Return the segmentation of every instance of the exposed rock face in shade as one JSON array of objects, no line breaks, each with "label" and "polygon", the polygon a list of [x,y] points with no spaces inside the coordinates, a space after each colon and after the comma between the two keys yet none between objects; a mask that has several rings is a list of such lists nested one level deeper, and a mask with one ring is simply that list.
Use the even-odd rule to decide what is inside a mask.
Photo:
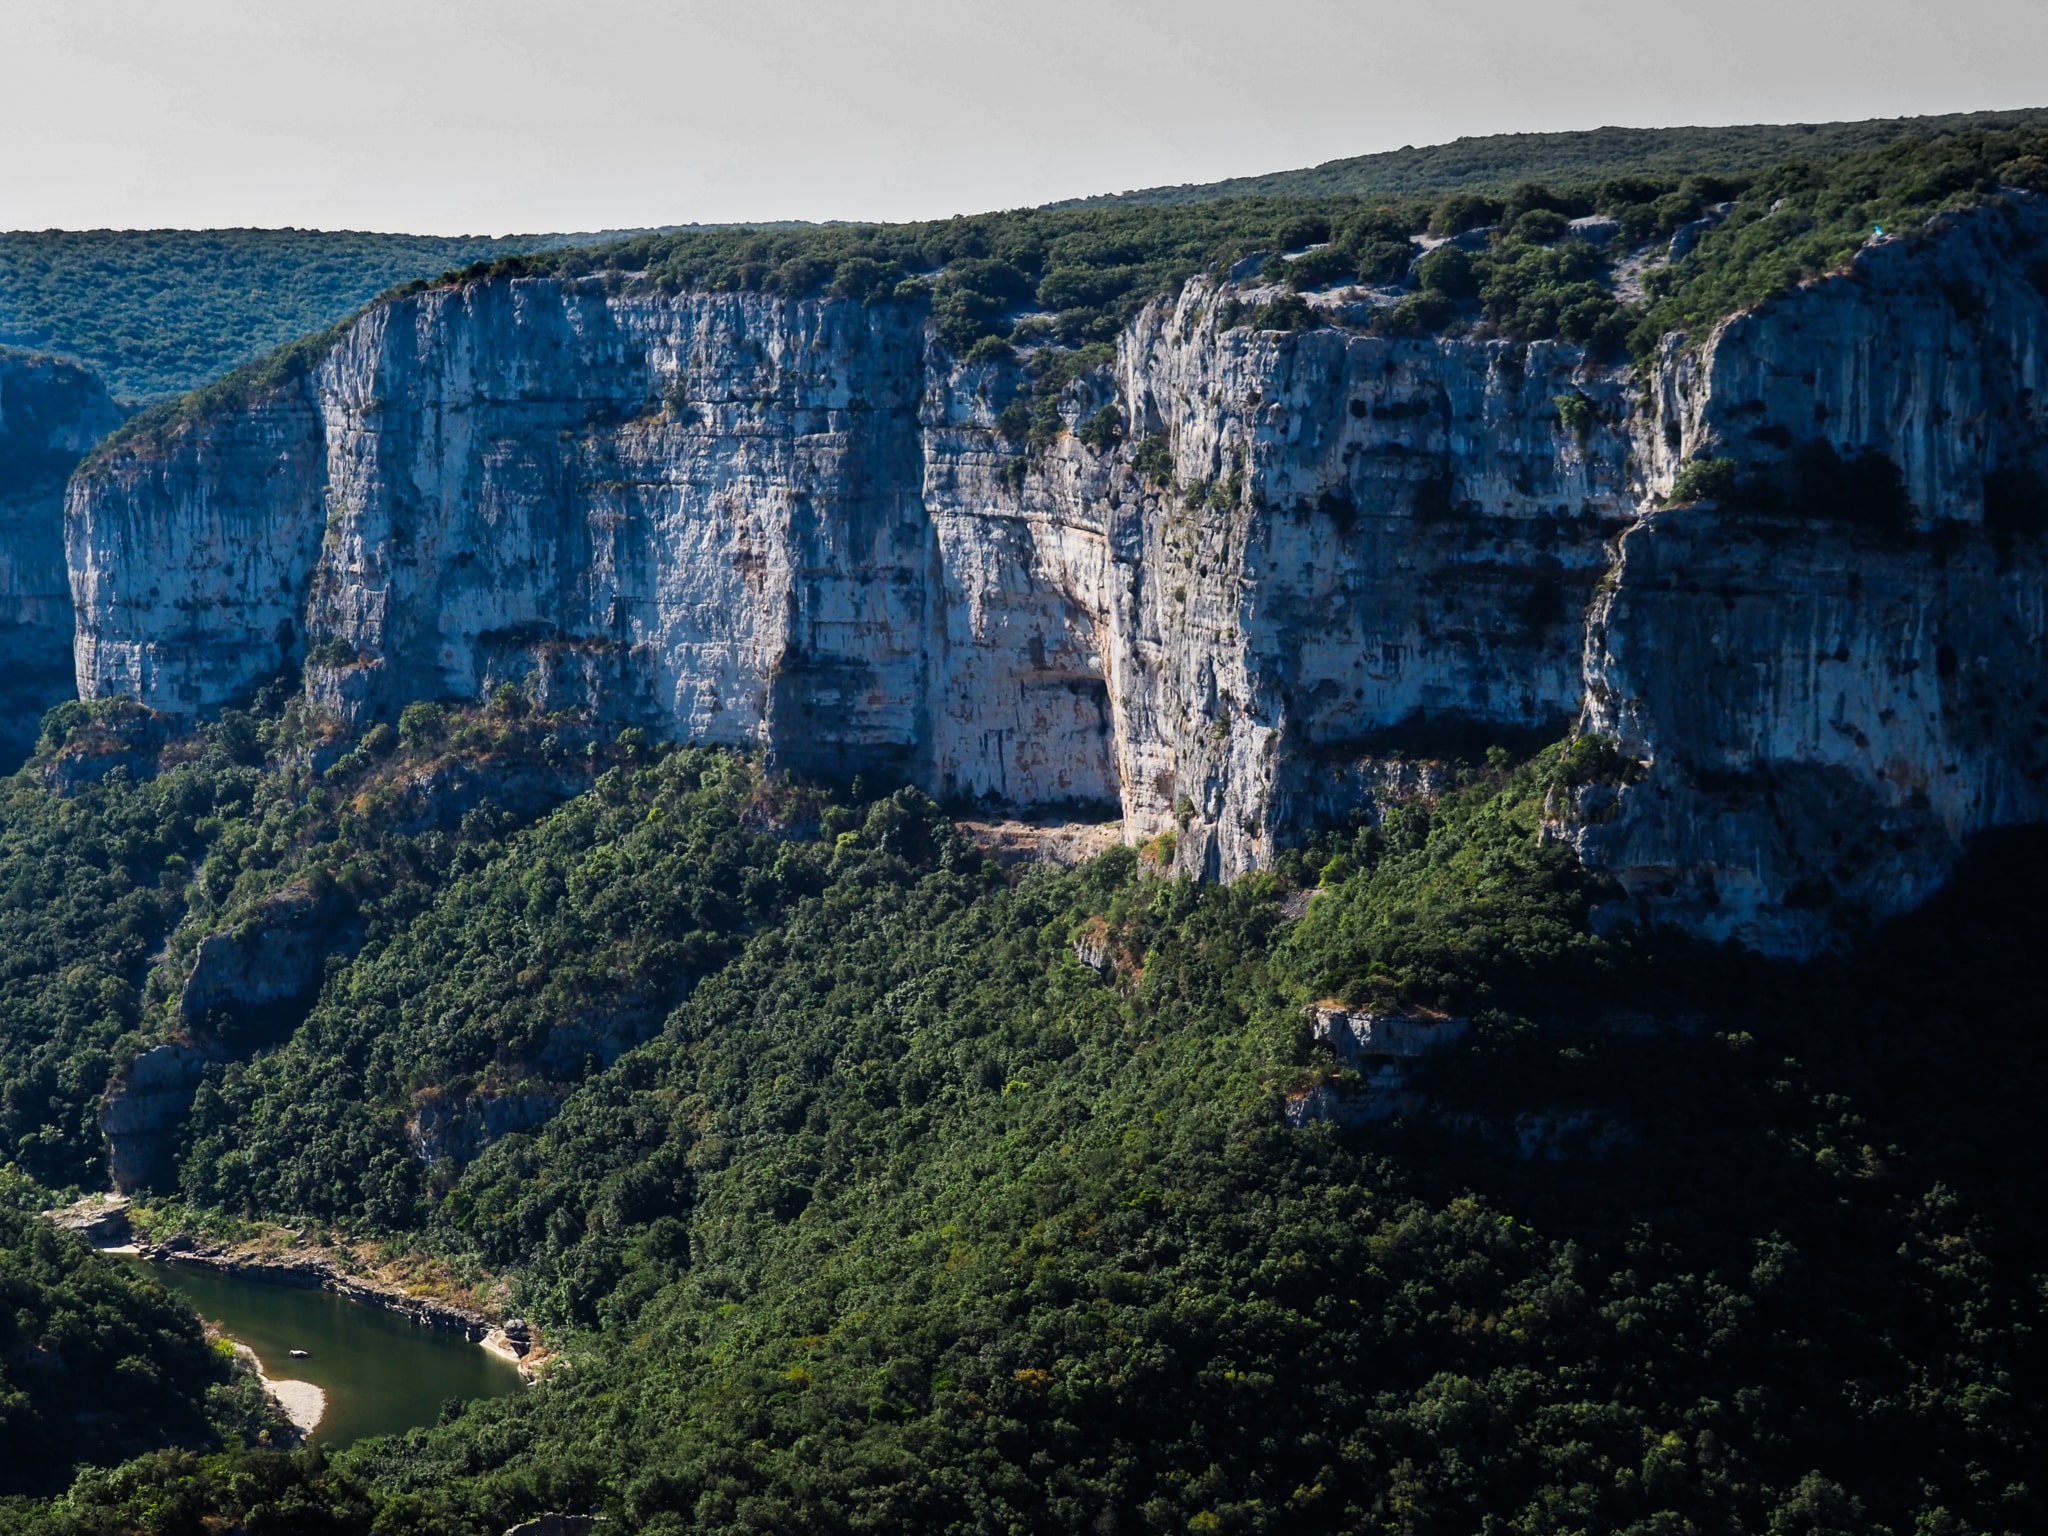
[{"label": "exposed rock face in shade", "polygon": [[210,934],[202,940],[180,995],[180,1015],[189,1023],[199,1023],[222,1009],[241,1016],[307,998],[317,986],[328,953],[351,953],[360,939],[360,926],[349,902],[334,895],[318,896],[301,882],[275,893],[235,929]]},{"label": "exposed rock face in shade", "polygon": [[146,1187],[170,1170],[170,1157],[208,1063],[220,1058],[215,1050],[189,1043],[168,1041],[141,1054],[111,1083],[102,1106],[101,1127],[108,1146],[110,1172],[115,1190],[125,1195]]},{"label": "exposed rock face in shade", "polygon": [[[324,455],[312,401],[301,383],[218,418],[205,431],[188,434],[171,455],[121,453],[101,461],[85,487],[75,482],[67,493],[65,535],[77,621],[77,687],[82,698],[124,693],[153,708],[190,715],[208,711],[243,693],[302,656],[306,587],[320,549]],[[108,550],[124,550],[126,558],[106,560]]]},{"label": "exposed rock face in shade", "polygon": [[1812,951],[1848,920],[1899,913],[1932,893],[1976,831],[2048,818],[2048,348],[2048,298],[2039,282],[2048,212],[2038,200],[2005,214],[1987,209],[1955,218],[1929,238],[1868,246],[1850,270],[1726,323],[1690,358],[1669,350],[1653,381],[1657,411],[1637,418],[1646,492],[1668,491],[1679,463],[1698,453],[1737,460],[1749,485],[1729,508],[1647,509],[1623,536],[1609,584],[1588,615],[1586,721],[1648,767],[1628,783],[1582,790],[1565,830],[1588,860],[1617,872],[1644,913],[1791,954]]},{"label": "exposed rock face in shade", "polygon": [[407,1136],[417,1156],[428,1164],[451,1158],[462,1164],[474,1159],[487,1145],[509,1134],[534,1130],[553,1117],[562,1102],[560,1094],[478,1092],[456,1097],[436,1093],[419,1099],[406,1123]]},{"label": "exposed rock face in shade", "polygon": [[[1223,878],[1257,866],[1310,828],[1417,780],[1392,754],[1554,740],[1578,723],[1613,736],[1635,767],[1559,801],[1555,829],[1621,878],[1635,910],[1795,953],[1924,895],[1975,830],[2042,814],[2032,720],[2042,666],[2043,293],[2028,276],[2048,248],[2048,212],[2037,201],[1953,218],[1924,237],[1869,246],[1847,272],[1813,283],[1635,371],[1562,344],[1377,338],[1344,327],[1345,301],[1317,300],[1327,324],[1285,334],[1238,325],[1226,287],[1197,281],[1131,323],[1114,365],[1067,386],[1059,441],[1033,450],[996,429],[1024,381],[1016,364],[960,365],[934,342],[920,305],[638,291],[593,280],[492,280],[397,299],[366,314],[308,375],[255,401],[101,455],[72,485],[70,519],[82,689],[201,714],[304,656],[312,696],[348,717],[388,716],[410,698],[479,696],[502,683],[668,737],[760,745],[797,770],[904,777],[943,795],[1025,807],[1117,805],[1129,840],[1172,831],[1178,868]],[[1747,503],[1659,510],[1683,461],[1705,454],[1739,461]],[[1122,439],[1078,432],[1114,405]]]},{"label": "exposed rock face in shade", "polygon": [[81,456],[120,422],[121,416],[98,378],[82,367],[0,347],[0,772],[12,772],[34,745],[41,714],[74,693],[72,602],[65,560],[63,506],[65,481]]}]

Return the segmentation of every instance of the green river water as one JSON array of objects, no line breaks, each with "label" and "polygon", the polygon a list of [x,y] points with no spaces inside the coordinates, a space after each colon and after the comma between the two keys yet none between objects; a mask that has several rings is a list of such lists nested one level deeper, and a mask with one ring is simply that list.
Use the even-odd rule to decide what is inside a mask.
[{"label": "green river water", "polygon": [[[188,1299],[200,1315],[255,1352],[267,1377],[311,1381],[326,1393],[325,1414],[310,1438],[338,1445],[363,1437],[434,1423],[445,1399],[501,1396],[520,1390],[521,1380],[515,1367],[455,1334],[422,1327],[392,1313],[322,1291],[246,1279],[191,1266],[149,1264],[150,1276]],[[294,1348],[308,1351],[304,1360],[290,1357]]]}]

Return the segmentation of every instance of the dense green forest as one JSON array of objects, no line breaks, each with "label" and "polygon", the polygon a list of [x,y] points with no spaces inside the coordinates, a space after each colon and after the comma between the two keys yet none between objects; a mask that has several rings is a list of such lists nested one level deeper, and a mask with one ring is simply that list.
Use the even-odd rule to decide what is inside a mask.
[{"label": "dense green forest", "polygon": [[1218,182],[1160,187],[1074,200],[1079,204],[1130,203],[1165,204],[1257,196],[1407,198],[1465,190],[1502,195],[1520,183],[1587,184],[1626,174],[1676,179],[1690,175],[1743,173],[1789,162],[1823,160],[1901,143],[1975,131],[2048,128],[2048,108],[1807,124],[1650,128],[1606,127],[1588,130],[1480,136],[1330,161],[1311,168],[1234,178]]},{"label": "dense green forest", "polygon": [[306,333],[324,329],[390,286],[482,259],[602,238],[592,234],[449,238],[345,231],[237,230],[0,231],[0,342],[53,353],[87,364],[118,397],[140,402],[184,392]]},{"label": "dense green forest", "polygon": [[[469,845],[587,782],[634,745],[594,741],[587,726],[479,711],[450,714],[425,704],[347,744],[271,689],[256,699],[257,714],[231,709],[197,735],[165,742],[153,716],[119,700],[61,705],[45,721],[38,764],[84,765],[63,796],[52,795],[35,769],[4,782],[0,845],[0,1153],[53,1190],[90,1187],[101,1177],[97,1103],[123,1045],[183,1028],[178,992],[202,936],[259,918],[270,896],[294,885],[317,899],[328,927],[375,947],[406,927],[475,856]],[[230,1011],[193,1022],[238,1047],[267,1041],[268,1015]],[[526,774],[517,796],[483,794],[508,764]],[[442,783],[443,793],[422,795],[413,784]]]},{"label": "dense green forest", "polygon": [[284,1437],[288,1427],[268,1405],[254,1375],[233,1365],[231,1347],[207,1339],[191,1308],[140,1271],[100,1258],[81,1239],[23,1211],[38,1191],[14,1170],[0,1167],[0,1448],[0,1511],[9,1496],[62,1491],[75,1464],[112,1462],[170,1444],[192,1451],[251,1447]]},{"label": "dense green forest", "polygon": [[[2044,1066],[2029,943],[2048,899],[2039,835],[1986,842],[1951,894],[1843,961],[1788,968],[1663,935],[1593,930],[1599,883],[1538,831],[1543,796],[1577,759],[1492,753],[1451,788],[1225,888],[1157,878],[1126,850],[1075,869],[999,869],[915,791],[815,790],[773,781],[748,757],[620,739],[580,747],[508,699],[485,711],[424,711],[355,743],[275,697],[203,734],[152,747],[106,706],[57,716],[3,813],[10,828],[68,817],[69,837],[0,845],[11,878],[90,864],[175,893],[135,922],[151,934],[217,926],[315,867],[389,905],[359,954],[338,954],[300,1019],[270,1019],[202,1089],[177,1160],[184,1209],[330,1224],[506,1276],[570,1362],[526,1394],[451,1411],[438,1426],[343,1452],[165,1451],[80,1476],[62,1500],[0,1509],[0,1530],[119,1530],[494,1531],[543,1509],[602,1509],[629,1531],[2023,1531],[2039,1527],[2048,1259],[2036,1218]],[[420,766],[463,761],[587,764],[589,789],[525,817],[475,801],[427,856],[372,811]],[[1473,1021],[1390,1097],[1309,1037],[1304,1006],[1322,997]],[[428,1165],[407,1148],[405,1117],[425,1099],[543,1091],[562,1101],[546,1125]],[[549,1051],[558,1034],[637,999],[655,1014],[625,1054]],[[177,1027],[163,984],[144,981],[108,1048],[117,1055]],[[125,741],[127,762],[59,800],[37,776]],[[26,1153],[72,1136],[70,1110],[11,1132]]]}]

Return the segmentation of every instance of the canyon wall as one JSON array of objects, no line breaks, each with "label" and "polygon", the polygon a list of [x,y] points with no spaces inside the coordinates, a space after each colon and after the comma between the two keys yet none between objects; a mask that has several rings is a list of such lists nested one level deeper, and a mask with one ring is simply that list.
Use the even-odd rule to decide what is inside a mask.
[{"label": "canyon wall", "polygon": [[120,414],[97,377],[83,368],[36,354],[0,349],[0,772],[12,772],[33,747],[42,713],[73,694],[72,610],[65,559],[63,510],[65,480],[84,453],[121,422]]},{"label": "canyon wall", "polygon": [[[961,365],[933,340],[922,305],[650,291],[599,278],[485,280],[388,301],[362,317],[309,373],[239,406],[111,446],[72,481],[68,522],[81,694],[128,693],[159,710],[201,715],[302,662],[311,696],[352,719],[388,716],[412,698],[481,696],[503,686],[671,737],[758,745],[795,770],[908,778],[943,796],[1028,806],[1117,804],[1133,841],[1172,831],[1180,869],[1227,879],[1370,799],[1398,757],[1559,739],[1577,723],[1615,739],[1626,766],[1559,799],[1553,829],[1621,879],[1635,911],[1795,953],[1920,898],[1978,828],[2044,816],[2035,748],[2045,586],[2035,496],[2046,440],[2035,395],[2048,303],[2030,277],[2048,241],[2048,211],[2029,201],[1863,250],[1854,264],[1632,370],[1563,344],[1366,335],[1360,305],[1324,294],[1306,331],[1254,331],[1239,319],[1257,284],[1197,281],[1134,320],[1110,365],[1065,386],[1056,442],[1011,441],[997,423],[1030,385],[1024,360]],[[1731,458],[1742,490],[1718,506],[1663,507],[1684,461]]]},{"label": "canyon wall", "polygon": [[[1644,770],[1577,792],[1564,828],[1589,862],[1617,873],[1640,913],[1790,953],[1809,953],[1849,923],[1907,910],[1938,887],[1969,837],[1988,827],[2048,819],[2048,265],[2048,207],[2029,199],[1939,219],[1924,238],[1868,244],[1847,270],[1724,323],[1694,352],[1669,343],[1635,427],[1646,504],[1620,540],[1612,572],[1588,615],[1585,727],[1611,736]],[[1742,479],[1724,506],[1656,507],[1683,462],[1702,455],[1732,460]]]}]

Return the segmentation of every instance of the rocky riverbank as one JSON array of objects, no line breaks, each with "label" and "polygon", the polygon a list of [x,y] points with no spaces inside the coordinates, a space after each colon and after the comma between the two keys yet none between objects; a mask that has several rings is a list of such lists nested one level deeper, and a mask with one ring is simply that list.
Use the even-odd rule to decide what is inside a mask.
[{"label": "rocky riverbank", "polygon": [[515,1318],[499,1323],[477,1311],[433,1298],[415,1295],[374,1278],[348,1272],[327,1255],[314,1253],[276,1253],[242,1245],[215,1245],[187,1234],[177,1234],[160,1242],[138,1241],[133,1250],[140,1256],[153,1261],[207,1268],[235,1277],[323,1290],[404,1316],[421,1326],[458,1334],[515,1365],[526,1379],[532,1379],[548,1352],[525,1320]]}]

